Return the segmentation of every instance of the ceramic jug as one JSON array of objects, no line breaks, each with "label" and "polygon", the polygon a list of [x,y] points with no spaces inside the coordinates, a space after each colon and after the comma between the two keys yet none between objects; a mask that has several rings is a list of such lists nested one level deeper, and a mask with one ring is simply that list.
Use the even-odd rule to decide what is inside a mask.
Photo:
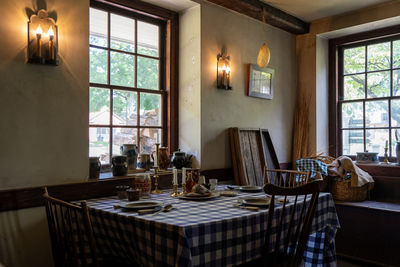
[{"label": "ceramic jug", "polygon": [[136,170],[137,162],[138,148],[136,144],[124,144],[120,147],[120,151],[121,155],[123,155],[127,156],[128,166],[128,170]]},{"label": "ceramic jug", "polygon": [[101,163],[100,162],[99,157],[89,157],[89,179],[98,179],[99,177],[101,167]]},{"label": "ceramic jug", "polygon": [[128,171],[127,156],[123,155],[112,156],[112,170],[113,176],[123,176],[127,175]]},{"label": "ceramic jug", "polygon": [[170,163],[170,157],[168,153],[168,147],[160,147],[159,149],[158,158],[158,162],[160,170],[165,170],[169,167]]},{"label": "ceramic jug", "polygon": [[181,169],[182,167],[186,167],[186,153],[181,151],[178,148],[178,151],[174,152],[173,153],[172,160],[171,158],[172,165],[178,169]]},{"label": "ceramic jug", "polygon": [[396,153],[397,161],[397,165],[400,165],[400,142],[396,142]]},{"label": "ceramic jug", "polygon": [[145,153],[141,153],[140,155],[139,153],[137,165],[138,167],[146,170],[147,171],[151,170],[150,169],[151,164],[150,159],[150,154]]}]

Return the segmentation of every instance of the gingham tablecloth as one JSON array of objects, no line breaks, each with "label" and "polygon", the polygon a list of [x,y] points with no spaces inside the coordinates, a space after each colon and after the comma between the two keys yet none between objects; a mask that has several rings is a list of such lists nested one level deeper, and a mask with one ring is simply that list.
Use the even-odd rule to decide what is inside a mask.
[{"label": "gingham tablecloth", "polygon": [[[265,235],[268,209],[263,209],[257,212],[233,207],[241,196],[265,196],[264,192],[248,194],[240,192],[237,197],[220,197],[216,199],[205,201],[189,201],[170,197],[170,193],[151,195],[151,199],[173,204],[175,209],[167,213],[162,212],[156,215],[149,214],[139,216],[136,212],[112,208],[121,201],[115,197],[92,199],[87,201],[98,248],[101,255],[117,257],[136,266],[232,266],[253,260],[261,256]],[[311,233],[304,256],[305,266],[336,266],[335,234],[339,224],[333,200],[329,193],[321,193],[319,198]],[[285,224],[290,220],[288,214]],[[276,238],[271,236],[272,241]]]}]

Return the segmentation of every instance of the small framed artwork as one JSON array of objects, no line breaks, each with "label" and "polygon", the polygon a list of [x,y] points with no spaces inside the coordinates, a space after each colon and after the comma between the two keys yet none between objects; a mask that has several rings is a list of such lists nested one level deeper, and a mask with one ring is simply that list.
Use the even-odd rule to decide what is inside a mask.
[{"label": "small framed artwork", "polygon": [[254,64],[249,64],[248,75],[248,90],[247,95],[253,97],[268,99],[273,99],[273,84],[274,70],[270,68],[261,68]]}]

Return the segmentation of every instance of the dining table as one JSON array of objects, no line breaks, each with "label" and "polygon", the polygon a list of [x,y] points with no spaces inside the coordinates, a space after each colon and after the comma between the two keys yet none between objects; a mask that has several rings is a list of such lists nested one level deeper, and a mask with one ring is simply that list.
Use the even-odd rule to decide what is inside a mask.
[{"label": "dining table", "polygon": [[[86,200],[88,205],[99,256],[106,258],[115,258],[132,266],[236,266],[262,257],[268,214],[268,207],[262,208],[257,211],[237,207],[238,201],[246,197],[266,197],[264,192],[249,193],[238,191],[236,196],[221,196],[211,199],[195,201],[171,197],[171,191],[167,190],[160,194],[153,194],[141,199],[161,201],[163,205],[172,204],[173,208],[170,212],[161,212],[139,215],[136,210],[122,209],[118,206],[125,201],[113,196]],[[336,266],[335,234],[340,226],[331,193],[320,193],[311,228],[311,232],[303,258],[305,266]],[[217,192],[228,190],[225,185],[217,187]],[[283,221],[284,225],[290,222],[289,215]],[[277,218],[273,218],[273,228],[277,223]],[[270,239],[273,243],[276,237],[272,235]],[[277,203],[277,209],[284,204]],[[291,207],[290,199],[286,206]]]}]

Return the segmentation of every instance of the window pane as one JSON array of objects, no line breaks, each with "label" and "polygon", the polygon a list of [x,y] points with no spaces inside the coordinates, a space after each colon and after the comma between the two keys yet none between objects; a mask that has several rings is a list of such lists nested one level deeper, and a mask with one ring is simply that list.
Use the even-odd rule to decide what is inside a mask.
[{"label": "window pane", "polygon": [[155,144],[157,143],[161,143],[161,129],[155,129],[143,128],[145,129],[140,129],[140,153],[151,153],[156,150],[155,149]]},{"label": "window pane", "polygon": [[393,96],[400,96],[400,70],[393,70]]},{"label": "window pane", "polygon": [[102,128],[90,127],[89,130],[89,156],[92,157],[100,157],[100,160],[102,164],[108,163],[110,162],[109,157],[109,128]]},{"label": "window pane", "polygon": [[89,124],[110,124],[110,89],[93,88],[89,88]]},{"label": "window pane", "polygon": [[391,100],[391,121],[392,127],[400,127],[400,99],[395,99],[397,100]]},{"label": "window pane", "polygon": [[137,93],[135,92],[117,90],[113,90],[113,125],[137,125]]},{"label": "window pane", "polygon": [[110,57],[111,55],[111,84],[123,86],[134,87],[134,56],[128,54],[115,52],[111,52]]},{"label": "window pane", "polygon": [[365,47],[363,46],[359,47],[347,49],[344,50],[344,74],[365,72]]},{"label": "window pane", "polygon": [[389,129],[377,129],[375,130],[366,130],[366,149],[370,152],[378,152],[380,156],[384,156],[384,149],[386,141],[389,140]]},{"label": "window pane", "polygon": [[386,100],[382,100],[380,101],[368,101],[365,103],[366,115],[366,127],[372,128],[377,127],[387,127],[388,125],[388,101]]},{"label": "window pane", "polygon": [[385,72],[381,72],[369,73],[367,75],[367,97],[369,98],[373,98],[390,96],[390,71],[383,71]]},{"label": "window pane", "polygon": [[[391,145],[392,149],[391,156],[396,157],[396,142],[395,133],[396,129],[392,129],[391,141]],[[400,129],[397,129],[399,135],[399,139],[400,137]],[[398,140],[400,141],[400,139]]]},{"label": "window pane", "polygon": [[141,88],[157,90],[159,89],[159,76],[158,69],[159,71],[158,65],[159,61],[157,60],[152,59],[138,56],[137,59],[137,69],[138,67],[137,80],[138,78],[137,84],[138,88]]},{"label": "window pane", "polygon": [[344,79],[344,98],[345,100],[358,99],[365,98],[365,92],[364,88],[365,82],[365,76],[366,75],[363,74],[359,75],[353,75],[345,76]]},{"label": "window pane", "polygon": [[125,17],[113,14],[111,14],[111,38],[110,42],[111,48],[116,49],[132,52],[134,52],[134,37],[135,25],[134,27],[135,20]]},{"label": "window pane", "polygon": [[400,66],[400,40],[396,41],[393,41],[393,68],[399,68]]},{"label": "window pane", "polygon": [[138,28],[138,53],[157,57],[159,53],[158,51],[159,39],[159,27],[155,25],[139,21],[137,26]]},{"label": "window pane", "polygon": [[344,130],[342,131],[343,149],[342,154],[345,155],[356,155],[356,152],[360,152],[364,151],[364,147],[363,140],[364,137],[363,130]]},{"label": "window pane", "polygon": [[113,155],[120,155],[120,147],[124,144],[137,144],[137,129],[135,128],[113,128],[113,146],[112,151]]},{"label": "window pane", "polygon": [[390,60],[390,42],[384,42],[386,43],[381,43],[368,46],[368,71],[378,70],[389,69],[391,64]]},{"label": "window pane", "polygon": [[107,51],[103,49],[91,48],[90,49],[90,82],[95,83],[107,84]]},{"label": "window pane", "polygon": [[97,9],[90,8],[90,34],[89,43],[95,45],[106,47],[107,47],[107,12],[102,11]]},{"label": "window pane", "polygon": [[361,102],[357,102],[353,103],[343,103],[342,106],[342,128],[362,128],[363,126],[363,103]]},{"label": "window pane", "polygon": [[140,125],[151,126],[161,126],[161,96],[156,94],[142,93],[140,95]]}]

